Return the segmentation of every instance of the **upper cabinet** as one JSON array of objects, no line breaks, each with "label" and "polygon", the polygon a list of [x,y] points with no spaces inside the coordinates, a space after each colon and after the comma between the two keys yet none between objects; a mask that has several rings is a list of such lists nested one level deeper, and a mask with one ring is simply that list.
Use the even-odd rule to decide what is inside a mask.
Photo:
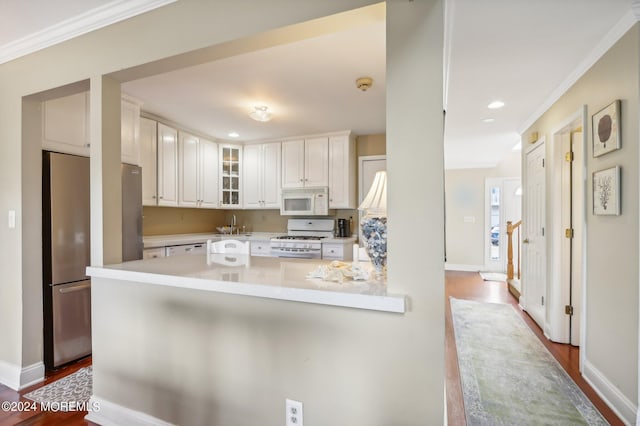
[{"label": "upper cabinet", "polygon": [[221,144],[219,147],[219,174],[220,180],[219,184],[220,188],[219,203],[220,207],[227,208],[239,208],[242,206],[241,187],[242,166],[241,162],[242,154],[242,146],[238,145]]},{"label": "upper cabinet", "polygon": [[140,103],[130,97],[123,95],[121,102],[121,162],[134,165],[140,165]]},{"label": "upper cabinet", "polygon": [[185,132],[179,132],[179,198],[178,205],[185,207],[215,208],[218,204],[218,157],[217,144]]},{"label": "upper cabinet", "polygon": [[355,136],[348,134],[343,135],[331,136],[329,139],[329,209],[353,209],[357,208],[356,169],[356,143]]},{"label": "upper cabinet", "polygon": [[[43,149],[84,156],[90,156],[90,125],[89,92],[84,92],[77,94],[45,101],[42,106],[42,143]],[[130,97],[123,95],[121,103],[121,162],[140,166],[139,124],[140,103]]]},{"label": "upper cabinet", "polygon": [[319,187],[328,186],[329,182],[329,158],[328,137],[315,137],[313,138],[287,141],[282,143],[282,188]]},{"label": "upper cabinet", "polygon": [[89,124],[89,96],[88,92],[44,101],[42,107],[42,125],[43,137],[42,144],[44,149],[59,152],[85,156],[89,156],[90,143]]},{"label": "upper cabinet", "polygon": [[158,122],[157,127],[157,159],[158,205],[163,206],[178,206],[178,131],[174,128],[168,126]]},{"label": "upper cabinet", "polygon": [[252,144],[243,146],[243,192],[244,208],[251,209],[278,209],[280,204],[281,152],[281,143],[267,143],[265,144]]},{"label": "upper cabinet", "polygon": [[140,164],[142,168],[142,197],[143,205],[152,206],[157,204],[157,122],[148,118],[140,117]]}]

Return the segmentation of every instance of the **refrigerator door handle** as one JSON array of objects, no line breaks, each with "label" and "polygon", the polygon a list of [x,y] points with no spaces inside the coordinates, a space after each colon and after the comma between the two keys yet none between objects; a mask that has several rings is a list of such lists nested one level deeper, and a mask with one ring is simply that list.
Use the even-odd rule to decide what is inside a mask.
[{"label": "refrigerator door handle", "polygon": [[71,293],[83,290],[91,287],[91,283],[85,283],[76,286],[64,288],[58,290],[60,294],[64,294]]}]

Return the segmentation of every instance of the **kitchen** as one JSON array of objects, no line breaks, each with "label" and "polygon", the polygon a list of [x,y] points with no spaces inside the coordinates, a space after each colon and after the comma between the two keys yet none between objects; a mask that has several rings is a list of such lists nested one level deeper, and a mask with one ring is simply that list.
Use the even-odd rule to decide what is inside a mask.
[{"label": "kitchen", "polygon": [[[270,85],[283,91],[291,106],[305,114],[323,117],[323,122],[304,128],[298,122],[275,109],[274,121],[253,120],[243,111],[222,112],[217,104],[217,120],[196,121],[202,117],[204,87],[220,91],[213,79],[200,76],[214,74],[211,67],[223,67],[228,75],[238,68],[250,68],[267,54],[284,70],[290,67],[281,58],[292,58],[309,68],[303,73],[308,80],[312,72],[323,73],[317,59],[340,43],[345,51],[353,51],[366,40],[378,39],[379,43],[351,58],[348,66],[334,77],[338,101],[358,112],[350,117],[339,116],[364,133],[384,131],[384,69],[384,22],[377,20],[369,24],[348,30],[327,40],[322,38],[307,40],[269,51],[232,58],[231,63],[209,63],[123,84],[121,99],[121,163],[141,166],[143,258],[204,254],[207,239],[219,240],[229,238],[251,241],[251,256],[259,256],[350,261],[354,259],[354,246],[358,231],[358,204],[371,179],[357,182],[358,153],[385,155],[385,134],[357,135],[352,131],[332,131],[343,123],[323,110],[304,111],[308,92],[288,93],[288,85],[301,86],[287,71],[277,76]],[[90,153],[90,92],[83,91],[42,101],[42,146],[45,151],[88,157]],[[59,320],[53,303],[45,296],[45,354],[58,353],[63,345],[51,330],[61,329],[61,323],[74,323],[58,333],[72,342],[90,337],[90,321],[84,320],[84,329],[77,329],[77,318]],[[46,355],[48,369],[88,354],[87,344],[82,349],[52,362],[52,355]],[[233,128],[256,139],[232,142],[220,129],[228,129],[235,120]],[[366,87],[350,77],[357,75],[353,64],[370,70],[375,79],[366,81]],[[90,298],[77,298],[77,310],[85,312]],[[123,241],[134,232],[134,245],[139,245],[140,231],[123,231]],[[247,84],[241,78],[236,81],[226,76],[224,87]],[[312,134],[294,134],[302,129],[331,130]],[[235,101],[228,95],[218,102],[231,104]],[[45,284],[44,294],[49,295],[49,284]],[[123,255],[128,250],[128,245],[123,243]],[[355,257],[367,258],[356,250]],[[84,275],[71,283],[83,282]],[[185,88],[185,81],[196,88]],[[88,263],[88,255],[79,261]],[[84,242],[88,251],[89,237]],[[298,52],[307,52],[304,59]]]}]

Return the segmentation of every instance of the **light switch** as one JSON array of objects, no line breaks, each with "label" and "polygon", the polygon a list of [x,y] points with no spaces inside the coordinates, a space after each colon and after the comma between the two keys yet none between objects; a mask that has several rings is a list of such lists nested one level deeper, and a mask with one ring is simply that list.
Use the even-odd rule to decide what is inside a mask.
[{"label": "light switch", "polygon": [[475,216],[465,216],[464,218],[464,222],[467,223],[475,223]]},{"label": "light switch", "polygon": [[16,219],[15,210],[9,210],[8,213],[8,227],[12,229],[15,228],[16,224]]}]

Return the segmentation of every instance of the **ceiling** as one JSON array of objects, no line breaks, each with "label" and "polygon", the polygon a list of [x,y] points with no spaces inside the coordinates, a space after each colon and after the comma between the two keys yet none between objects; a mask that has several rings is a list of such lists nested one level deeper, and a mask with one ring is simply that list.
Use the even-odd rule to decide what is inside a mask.
[{"label": "ceiling", "polygon": [[[499,163],[519,140],[519,134],[570,80],[586,69],[585,62],[613,28],[629,17],[632,0],[447,0],[446,5],[445,66],[446,109],[445,142],[445,168],[493,167]],[[228,140],[231,130],[240,133],[239,140],[253,140],[351,129],[357,134],[385,133],[385,23],[379,19],[349,29],[240,55],[123,84],[123,91],[141,99],[144,110],[213,137]],[[91,10],[122,6],[123,1],[87,0],[0,0],[0,49],[35,33],[44,34],[48,28],[79,15],[91,15]],[[273,121],[261,123],[249,119],[247,113],[256,104],[267,104],[273,113]],[[365,93],[355,88],[355,79],[367,75],[374,79],[373,87]],[[497,98],[506,104],[501,110],[488,110],[487,104]],[[150,8],[166,4],[168,0],[146,0]],[[492,123],[483,123],[484,118],[495,118]]]}]

